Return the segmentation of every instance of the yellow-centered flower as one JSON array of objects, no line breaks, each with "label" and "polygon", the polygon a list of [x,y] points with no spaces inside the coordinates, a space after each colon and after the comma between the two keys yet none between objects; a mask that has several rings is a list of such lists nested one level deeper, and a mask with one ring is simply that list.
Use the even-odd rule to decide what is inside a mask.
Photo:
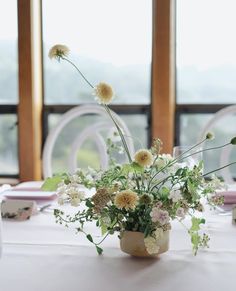
[{"label": "yellow-centered flower", "polygon": [[139,164],[141,166],[145,167],[150,166],[153,162],[153,157],[150,151],[145,149],[140,149],[142,150],[137,151],[135,154],[134,158],[135,162]]},{"label": "yellow-centered flower", "polygon": [[67,57],[69,53],[69,48],[67,46],[59,44],[58,44],[56,45],[55,45],[50,49],[49,54],[49,58],[52,59],[54,58],[60,60],[60,58],[65,57]]},{"label": "yellow-centered flower", "polygon": [[137,193],[130,190],[125,190],[116,194],[114,202],[115,206],[120,209],[125,208],[126,210],[133,209],[135,208],[138,202],[138,197]]},{"label": "yellow-centered flower", "polygon": [[114,93],[112,88],[109,84],[102,82],[101,82],[95,87],[94,92],[95,96],[96,94],[96,98],[100,104],[107,104],[111,103],[112,99],[113,99]]}]

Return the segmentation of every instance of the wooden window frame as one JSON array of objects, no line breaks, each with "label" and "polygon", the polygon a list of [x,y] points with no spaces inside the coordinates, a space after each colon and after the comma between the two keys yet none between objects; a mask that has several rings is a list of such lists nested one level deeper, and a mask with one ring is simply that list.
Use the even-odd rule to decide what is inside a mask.
[{"label": "wooden window frame", "polygon": [[[42,179],[41,160],[41,155],[43,140],[42,136],[43,130],[43,114],[45,118],[45,113],[43,105],[43,89],[42,66],[42,0],[18,0],[18,48],[19,70],[19,98],[18,115],[19,127],[18,131],[19,137],[19,177],[20,181],[38,180]],[[151,104],[148,109],[151,116],[149,116],[150,124],[149,128],[151,137],[159,137],[163,142],[163,151],[168,152],[172,151],[174,140],[174,122],[175,100],[175,39],[175,0],[153,0],[153,34],[152,67]],[[147,108],[143,111],[147,114]],[[36,26],[37,32],[33,31]],[[118,107],[115,110],[119,113]]]},{"label": "wooden window frame", "polygon": [[42,112],[43,108],[42,81],[42,29],[41,25],[42,11],[42,4],[40,0],[18,0],[18,49],[19,71],[19,95],[18,118],[18,140],[19,162],[19,177],[20,181],[41,180],[42,176],[41,163],[42,127]]},{"label": "wooden window frame", "polygon": [[153,0],[153,37],[152,70],[152,137],[157,137],[161,139],[163,143],[163,152],[172,153],[174,141],[174,127],[175,105],[175,0]]}]

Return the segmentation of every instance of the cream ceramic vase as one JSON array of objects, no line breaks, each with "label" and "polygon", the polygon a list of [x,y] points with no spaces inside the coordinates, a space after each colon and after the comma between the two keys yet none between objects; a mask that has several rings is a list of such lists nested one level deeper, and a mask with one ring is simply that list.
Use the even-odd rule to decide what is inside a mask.
[{"label": "cream ceramic vase", "polygon": [[162,236],[161,239],[157,240],[157,245],[160,247],[158,253],[153,254],[149,254],[146,249],[144,242],[144,234],[140,232],[126,231],[125,231],[121,233],[120,243],[120,247],[122,251],[130,255],[140,257],[153,257],[165,252],[168,251],[169,247],[169,231],[165,231]]}]

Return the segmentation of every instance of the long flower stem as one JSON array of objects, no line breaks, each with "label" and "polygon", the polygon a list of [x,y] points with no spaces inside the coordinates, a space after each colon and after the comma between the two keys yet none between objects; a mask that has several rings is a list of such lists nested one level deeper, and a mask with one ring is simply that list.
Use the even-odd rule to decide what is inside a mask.
[{"label": "long flower stem", "polygon": [[[218,146],[204,149],[200,150],[197,151],[193,153],[186,156],[184,156],[176,161],[178,161],[178,162],[183,160],[191,156],[201,153],[211,150],[214,150],[222,148],[227,146],[231,144],[230,142],[228,143],[227,143],[223,145]],[[188,151],[184,152],[187,153],[187,152]]]},{"label": "long flower stem", "polygon": [[[124,148],[128,158],[129,162],[132,163],[132,159],[130,154],[129,149],[123,134],[120,128],[112,114],[109,107],[106,105],[104,105],[104,107],[110,117],[115,125],[117,129],[122,142]],[[135,178],[136,184],[138,189],[140,189],[140,186],[138,178],[136,172],[135,173]]]},{"label": "long flower stem", "polygon": [[[197,147],[203,143],[208,139],[206,137],[205,139],[195,145],[191,147],[187,150],[178,156],[172,161],[171,162],[166,164],[165,166],[155,173],[155,174],[150,180],[148,185],[148,189],[149,189],[152,182],[155,177],[161,172],[167,168],[171,167],[172,166],[176,163],[193,155],[194,155],[211,150],[219,149],[229,145],[232,143],[230,142],[223,145],[214,147],[201,150],[195,152],[186,156],[184,156],[185,154],[189,152],[193,149]],[[217,168],[216,172],[218,170]]]},{"label": "long flower stem", "polygon": [[210,174],[223,169],[229,166],[236,164],[236,160],[235,162],[233,162],[218,168],[214,170],[208,172],[201,176],[203,176],[204,177]]},{"label": "long flower stem", "polygon": [[132,162],[132,159],[130,154],[129,151],[128,147],[123,134],[120,128],[112,114],[108,106],[106,105],[104,105],[104,107],[107,112],[115,125],[117,129],[123,145],[125,150],[130,163]]},{"label": "long flower stem", "polygon": [[84,75],[74,63],[68,59],[64,57],[61,58],[66,61],[72,65],[78,72],[81,76],[87,83],[90,87],[94,89],[94,87],[88,80]]}]

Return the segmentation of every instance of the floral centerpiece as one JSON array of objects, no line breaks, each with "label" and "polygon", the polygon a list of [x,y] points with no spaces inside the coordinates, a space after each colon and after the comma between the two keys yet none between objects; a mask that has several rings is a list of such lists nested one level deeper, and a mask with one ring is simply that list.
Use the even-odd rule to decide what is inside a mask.
[{"label": "floral centerpiece", "polygon": [[[73,215],[68,215],[57,208],[54,212],[57,222],[63,224],[76,223],[76,229],[80,232],[84,233],[89,241],[94,244],[98,253],[102,253],[101,243],[107,236],[118,232],[122,247],[126,252],[123,240],[129,232],[141,234],[143,247],[147,255],[154,255],[167,250],[168,246],[161,245],[168,243],[168,234],[171,227],[171,220],[177,220],[182,223],[186,215],[191,216],[191,225],[188,229],[194,254],[196,254],[199,248],[208,246],[209,236],[200,230],[200,226],[205,223],[205,219],[197,215],[204,210],[203,201],[213,206],[223,204],[223,198],[215,195],[216,188],[222,187],[221,181],[215,177],[208,182],[205,178],[209,173],[203,174],[203,162],[188,167],[184,162],[190,155],[190,150],[196,148],[196,154],[213,148],[198,149],[199,146],[211,140],[214,136],[209,132],[204,139],[189,150],[174,158],[169,154],[162,153],[162,142],[158,139],[154,139],[150,149],[139,149],[134,156],[131,156],[122,131],[115,119],[109,105],[114,97],[114,92],[111,86],[103,82],[93,86],[74,63],[68,58],[69,50],[65,45],[56,45],[49,51],[49,57],[68,62],[72,65],[92,89],[97,101],[106,111],[116,128],[121,140],[128,163],[118,164],[114,159],[110,160],[109,167],[106,171],[90,169],[85,170],[79,169],[75,173],[58,175],[47,179],[43,185],[43,189],[52,189],[52,185],[57,188],[58,202],[62,205],[65,201],[70,202],[73,206],[78,207],[78,211]],[[101,228],[103,238],[97,243],[91,234],[84,231],[85,223],[95,221],[97,227]],[[89,189],[94,189],[94,194],[87,198],[81,189],[82,185]],[[115,149],[114,144],[109,139],[108,144],[108,153]],[[236,144],[236,138],[234,138],[228,143],[221,146],[223,147],[232,144]]]}]

